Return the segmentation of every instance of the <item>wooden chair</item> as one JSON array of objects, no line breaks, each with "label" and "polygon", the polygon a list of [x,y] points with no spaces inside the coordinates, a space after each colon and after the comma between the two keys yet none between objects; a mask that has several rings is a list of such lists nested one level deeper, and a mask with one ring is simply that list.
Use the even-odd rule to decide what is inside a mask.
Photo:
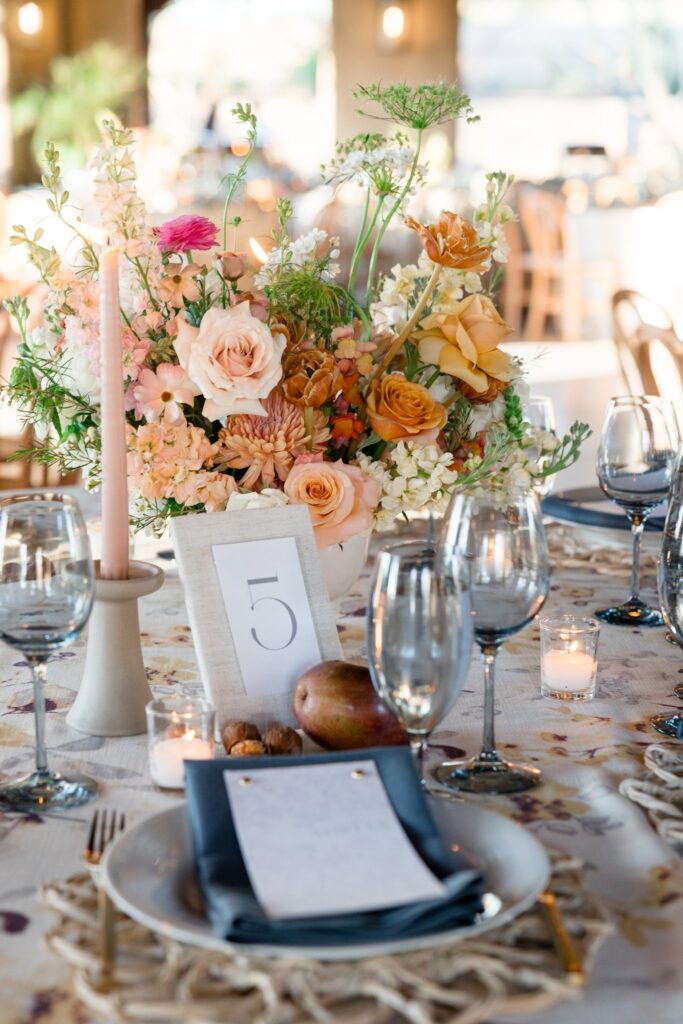
[{"label": "wooden chair", "polygon": [[505,224],[504,231],[509,250],[507,262],[504,266],[501,290],[502,312],[505,320],[509,326],[513,328],[515,335],[519,335],[522,331],[524,312],[528,305],[530,296],[528,280],[529,276],[525,261],[522,235],[518,222],[511,220]]},{"label": "wooden chair", "polygon": [[543,337],[547,320],[551,317],[558,321],[562,340],[576,340],[581,338],[584,316],[605,313],[609,308],[609,299],[587,297],[584,293],[584,278],[604,279],[606,296],[613,291],[615,283],[615,270],[608,261],[581,262],[576,253],[572,252],[567,230],[567,214],[563,197],[539,188],[525,188],[520,191],[519,205],[520,221],[530,250],[522,257],[522,266],[530,275],[530,284],[523,297],[528,303],[528,316],[525,332],[528,337],[534,339]]},{"label": "wooden chair", "polygon": [[629,393],[658,395],[672,399],[680,427],[683,433],[683,340],[677,335],[668,312],[654,300],[632,290],[619,290],[612,297],[613,329],[618,358]]}]

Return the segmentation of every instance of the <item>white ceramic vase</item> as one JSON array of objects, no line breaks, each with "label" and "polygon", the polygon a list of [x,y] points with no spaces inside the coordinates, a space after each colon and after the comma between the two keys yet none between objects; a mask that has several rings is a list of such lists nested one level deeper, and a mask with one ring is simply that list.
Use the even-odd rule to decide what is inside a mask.
[{"label": "white ceramic vase", "polygon": [[347,593],[357,581],[365,564],[370,542],[370,536],[357,535],[341,544],[335,544],[323,549],[319,550],[319,555],[324,577],[331,601],[336,601]]},{"label": "white ceramic vase", "polygon": [[139,598],[154,593],[164,582],[164,571],[153,563],[130,561],[130,577],[125,580],[104,580],[99,578],[99,561],[95,561],[97,578],[95,602],[89,623],[85,667],[77,697],[66,719],[68,724],[79,731],[91,735],[115,737],[140,734],[146,731],[145,705],[152,699],[142,656],[137,602]]}]

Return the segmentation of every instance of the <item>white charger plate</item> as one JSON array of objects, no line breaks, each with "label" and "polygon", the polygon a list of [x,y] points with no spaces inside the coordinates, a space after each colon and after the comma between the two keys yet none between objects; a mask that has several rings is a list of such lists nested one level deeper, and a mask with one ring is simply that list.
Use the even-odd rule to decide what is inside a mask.
[{"label": "white charger plate", "polygon": [[133,919],[168,938],[212,950],[248,952],[251,956],[312,958],[326,960],[352,960],[444,945],[472,937],[504,924],[530,907],[547,885],[550,874],[549,860],[541,843],[527,830],[502,816],[473,804],[443,799],[431,799],[432,812],[444,841],[465,851],[485,875],[484,912],[475,924],[415,938],[341,946],[305,947],[232,944],[215,936],[202,910],[201,899],[194,873],[191,837],[184,803],[152,816],[125,831],[109,846],[101,868],[102,882],[115,904]]}]

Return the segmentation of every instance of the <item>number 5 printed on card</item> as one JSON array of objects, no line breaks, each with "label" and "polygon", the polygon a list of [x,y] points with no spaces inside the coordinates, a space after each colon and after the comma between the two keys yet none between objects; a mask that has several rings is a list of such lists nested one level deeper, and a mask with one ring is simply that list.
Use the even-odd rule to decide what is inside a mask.
[{"label": "number 5 printed on card", "polygon": [[261,647],[267,650],[281,650],[289,646],[294,641],[297,631],[297,619],[290,605],[280,598],[271,595],[254,598],[252,588],[257,585],[272,584],[276,584],[280,581],[278,576],[269,577],[253,579],[247,581],[251,599],[251,610],[255,611],[256,605],[265,601],[272,601],[281,606],[289,615],[291,630],[288,638],[286,642],[280,646],[272,647],[260,640],[254,627],[253,626],[251,632],[254,640]]}]

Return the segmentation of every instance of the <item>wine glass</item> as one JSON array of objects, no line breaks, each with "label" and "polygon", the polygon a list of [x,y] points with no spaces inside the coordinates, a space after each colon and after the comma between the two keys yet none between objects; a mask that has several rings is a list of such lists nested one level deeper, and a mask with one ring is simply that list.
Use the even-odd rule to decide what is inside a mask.
[{"label": "wine glass", "polygon": [[[556,420],[553,402],[549,396],[539,395],[530,397],[524,408],[524,420],[533,427],[542,430],[547,433],[556,433]],[[534,489],[541,499],[553,490],[555,476],[548,476],[534,481]],[[547,455],[541,458],[540,453],[533,447],[528,450],[531,457],[536,459],[541,469],[548,460]]]},{"label": "wine glass", "polygon": [[597,611],[597,617],[606,622],[619,625],[662,626],[663,620],[660,611],[648,607],[639,597],[641,540],[645,522],[655,507],[667,498],[673,475],[679,438],[673,406],[669,399],[650,396],[626,396],[611,399],[603,426],[597,457],[597,473],[601,489],[611,500],[624,509],[631,524],[633,543],[631,590],[628,600],[619,606]]},{"label": "wine glass", "polygon": [[80,634],[88,619],[94,598],[94,575],[87,532],[77,503],[67,495],[34,494],[8,498],[0,503],[0,639],[23,654],[32,670],[36,747],[36,768],[29,775],[0,784],[0,807],[28,811],[58,810],[79,805],[93,798],[97,792],[97,784],[92,779],[78,775],[62,775],[48,768],[45,740],[45,704],[43,688],[49,656],[73,641]]},{"label": "wine glass", "polygon": [[454,572],[463,564],[467,567],[475,637],[481,652],[484,670],[484,721],[482,749],[476,757],[444,763],[435,773],[437,780],[448,788],[476,793],[510,793],[524,790],[538,784],[541,776],[540,769],[506,761],[496,750],[494,733],[495,669],[496,658],[505,640],[526,627],[540,611],[545,601],[549,585],[549,563],[539,501],[533,492],[500,504],[493,495],[466,495],[461,493],[454,496],[443,524],[440,553],[446,572]]},{"label": "wine glass", "polygon": [[435,547],[423,542],[415,541],[396,544],[381,551],[377,557],[372,578],[367,616],[367,641],[370,672],[375,689],[409,735],[421,780],[424,787],[424,758],[429,734],[445,716],[459,694],[470,663],[472,643],[472,626],[468,594],[459,577],[438,572]]},{"label": "wine glass", "polygon": [[[657,576],[660,605],[665,623],[670,630],[674,641],[683,646],[683,462],[679,461],[671,488],[669,504],[664,529],[664,534]],[[678,737],[683,715],[679,713],[658,715],[652,719],[652,725],[658,732],[671,737]],[[676,696],[683,700],[683,687],[678,686],[673,690]]]}]

